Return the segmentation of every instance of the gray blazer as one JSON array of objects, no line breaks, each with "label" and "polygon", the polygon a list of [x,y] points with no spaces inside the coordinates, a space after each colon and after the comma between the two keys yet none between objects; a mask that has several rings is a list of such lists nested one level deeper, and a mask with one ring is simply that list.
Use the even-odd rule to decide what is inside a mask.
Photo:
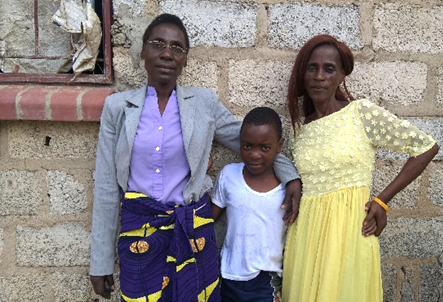
[{"label": "gray blazer", "polygon": [[[112,274],[114,269],[116,242],[119,223],[119,205],[121,190],[126,191],[127,187],[132,149],[146,94],[147,86],[140,89],[122,92],[111,95],[106,98],[101,118],[94,177],[94,199],[92,223],[90,268],[90,274],[94,276],[100,276]],[[183,192],[183,197],[186,203],[200,199],[204,193],[212,188],[212,182],[206,172],[213,140],[217,141],[239,154],[239,135],[241,124],[219,101],[215,93],[209,89],[192,87],[182,87],[177,85],[176,89],[181,121],[185,151],[191,172],[191,177]],[[277,176],[283,184],[300,177],[288,157],[278,155],[275,165]]]}]

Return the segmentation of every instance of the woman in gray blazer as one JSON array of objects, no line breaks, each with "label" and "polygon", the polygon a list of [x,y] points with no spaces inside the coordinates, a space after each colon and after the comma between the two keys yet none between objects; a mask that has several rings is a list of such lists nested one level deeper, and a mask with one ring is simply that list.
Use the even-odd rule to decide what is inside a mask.
[{"label": "woman in gray blazer", "polygon": [[[188,34],[181,20],[173,15],[161,14],[148,26],[143,37],[143,47],[141,53],[148,76],[148,84],[140,89],[113,94],[106,99],[101,118],[96,160],[91,246],[90,277],[95,293],[110,299],[110,292],[115,289],[113,277],[117,236],[120,271],[119,275],[122,301],[220,301],[217,256],[212,215],[207,193],[212,188],[212,181],[206,173],[213,139],[239,154],[240,122],[219,102],[215,93],[205,88],[185,87],[177,85],[177,79],[186,63],[189,46]],[[277,176],[287,189],[284,206],[291,205],[286,218],[294,221],[301,192],[301,183],[297,172],[289,159],[279,154],[275,165]],[[119,233],[119,215],[121,228]]]}]

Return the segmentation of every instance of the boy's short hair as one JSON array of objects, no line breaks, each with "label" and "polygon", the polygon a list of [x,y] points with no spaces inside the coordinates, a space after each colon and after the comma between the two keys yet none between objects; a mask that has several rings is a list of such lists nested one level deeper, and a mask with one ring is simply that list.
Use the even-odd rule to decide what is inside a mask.
[{"label": "boy's short hair", "polygon": [[269,125],[273,126],[277,133],[278,139],[282,139],[282,123],[280,118],[278,114],[272,109],[268,107],[256,107],[249,112],[245,117],[240,130],[241,135],[244,125],[254,125],[258,126],[263,125]]}]

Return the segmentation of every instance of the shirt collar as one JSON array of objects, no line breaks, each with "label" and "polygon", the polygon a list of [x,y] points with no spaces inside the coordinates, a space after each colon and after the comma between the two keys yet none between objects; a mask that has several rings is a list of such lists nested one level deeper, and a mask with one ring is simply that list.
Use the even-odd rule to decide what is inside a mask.
[{"label": "shirt collar", "polygon": [[[157,96],[156,89],[152,86],[147,86],[147,96]],[[174,89],[171,94],[171,96],[176,96],[176,90]]]}]

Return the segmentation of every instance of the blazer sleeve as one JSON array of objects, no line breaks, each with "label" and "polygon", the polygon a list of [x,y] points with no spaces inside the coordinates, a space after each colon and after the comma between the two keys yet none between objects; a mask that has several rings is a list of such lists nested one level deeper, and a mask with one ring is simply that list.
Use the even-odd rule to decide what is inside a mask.
[{"label": "blazer sleeve", "polygon": [[241,122],[237,120],[225,106],[215,97],[215,101],[213,107],[213,111],[215,115],[214,119],[215,121],[215,132],[214,137],[216,141],[217,141],[226,147],[232,150],[239,155],[240,153],[240,142],[239,144],[240,134]]},{"label": "blazer sleeve", "polygon": [[117,140],[117,134],[116,132],[118,119],[112,111],[111,104],[111,99],[109,96],[105,101],[105,105],[101,117],[96,159],[96,165],[94,175],[94,197],[92,219],[91,246],[90,267],[90,275],[97,276],[102,276],[114,273],[115,253],[115,249],[118,227],[120,189],[117,180],[115,160],[115,152]]}]

